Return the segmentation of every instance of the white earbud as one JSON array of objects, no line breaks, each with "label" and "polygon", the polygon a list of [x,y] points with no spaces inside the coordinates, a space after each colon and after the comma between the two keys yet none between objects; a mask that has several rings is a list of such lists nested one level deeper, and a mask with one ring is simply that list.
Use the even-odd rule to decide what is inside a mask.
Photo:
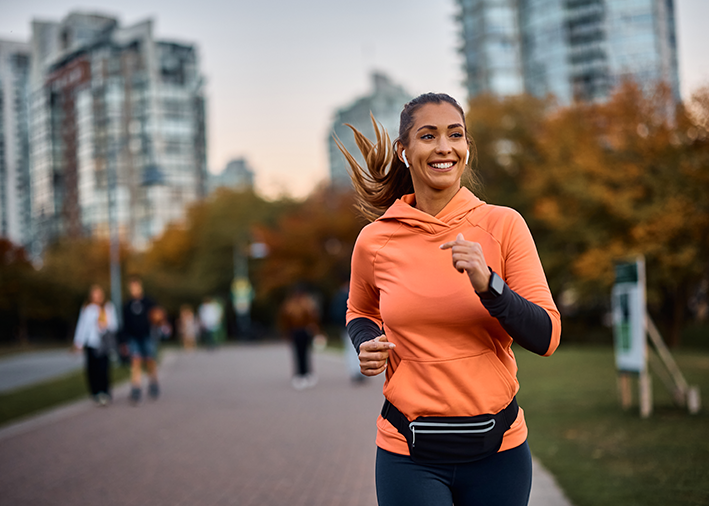
[{"label": "white earbud", "polygon": [[465,165],[467,166],[469,159],[470,155],[470,151],[468,149],[466,156]]},{"label": "white earbud", "polygon": [[410,166],[405,154],[405,150],[402,150],[402,155],[403,161],[406,167],[409,168]]}]

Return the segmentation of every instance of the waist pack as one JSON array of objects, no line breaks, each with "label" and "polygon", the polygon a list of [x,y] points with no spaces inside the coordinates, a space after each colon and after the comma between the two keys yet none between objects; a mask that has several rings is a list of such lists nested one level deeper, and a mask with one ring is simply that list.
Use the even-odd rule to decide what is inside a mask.
[{"label": "waist pack", "polygon": [[470,417],[419,417],[411,422],[392,404],[386,399],[380,415],[390,422],[407,440],[411,458],[417,463],[426,464],[459,464],[480,460],[497,452],[501,446],[504,434],[516,420],[519,408],[515,397],[507,407],[495,414],[487,414]]}]

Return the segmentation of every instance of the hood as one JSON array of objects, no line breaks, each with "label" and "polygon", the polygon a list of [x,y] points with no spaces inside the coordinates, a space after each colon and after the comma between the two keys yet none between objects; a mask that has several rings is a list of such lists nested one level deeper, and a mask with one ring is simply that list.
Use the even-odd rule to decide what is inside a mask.
[{"label": "hood", "polygon": [[428,234],[436,234],[444,232],[459,225],[474,209],[485,204],[466,188],[462,187],[448,204],[435,216],[430,215],[413,207],[415,200],[415,194],[407,194],[396,200],[384,214],[376,221],[397,221],[409,226],[420,229]]}]

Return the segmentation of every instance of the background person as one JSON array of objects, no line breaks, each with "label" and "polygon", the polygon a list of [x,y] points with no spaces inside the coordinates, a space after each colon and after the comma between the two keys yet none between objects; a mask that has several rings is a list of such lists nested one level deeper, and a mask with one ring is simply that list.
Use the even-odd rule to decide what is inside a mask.
[{"label": "background person", "polygon": [[149,317],[151,310],[156,306],[153,300],[145,296],[141,279],[136,276],[130,276],[128,283],[130,298],[123,306],[123,332],[127,338],[131,359],[131,386],[130,399],[133,404],[137,404],[141,399],[141,387],[142,367],[145,363],[149,380],[148,392],[151,398],[156,399],[159,395],[159,387],[157,373],[157,346],[151,335],[151,323]]},{"label": "background person", "polygon": [[105,301],[105,296],[102,288],[98,285],[93,285],[90,289],[88,303],[82,308],[76,327],[74,339],[74,347],[77,351],[83,349],[85,353],[86,377],[91,397],[100,405],[107,405],[111,398],[110,383],[110,372],[109,355],[114,335],[117,329],[117,319],[114,305],[109,301]]},{"label": "background person", "polygon": [[210,297],[205,297],[199,308],[199,321],[202,331],[202,340],[208,348],[215,348],[217,340],[217,334],[221,325],[223,313],[222,307],[217,301]]},{"label": "background person", "polygon": [[178,328],[178,335],[186,351],[193,351],[196,345],[197,335],[199,332],[199,322],[195,316],[191,306],[187,304],[183,304],[180,308],[180,314],[177,326]]},{"label": "background person", "polygon": [[344,281],[333,298],[331,305],[331,316],[334,322],[338,325],[341,337],[344,347],[344,356],[348,374],[353,384],[361,384],[366,380],[366,376],[361,372],[358,355],[351,343],[350,339],[345,326],[347,307],[347,302],[349,294],[349,281]]},{"label": "background person", "polygon": [[386,132],[373,144],[354,129],[355,139],[368,165],[364,170],[340,144],[352,170],[352,177],[363,213],[374,221],[361,231],[353,252],[347,329],[358,352],[363,373],[372,376],[387,371],[383,393],[387,398],[377,425],[376,487],[379,505],[478,505],[514,506],[528,504],[532,467],[523,412],[514,399],[519,388],[515,358],[511,348],[513,341],[540,355],[551,355],[558,345],[562,326],[530,233],[522,217],[512,209],[485,204],[460,183],[471,158],[475,160],[475,146],[467,134],[464,111],[449,95],[428,93],[420,96],[405,105],[400,118],[399,137],[391,147]]},{"label": "background person", "polygon": [[312,370],[310,354],[313,338],[319,331],[319,316],[315,300],[301,287],[296,287],[281,307],[280,318],[281,325],[292,342],[295,362],[295,370],[292,382],[293,387],[298,390],[315,386],[317,379]]}]

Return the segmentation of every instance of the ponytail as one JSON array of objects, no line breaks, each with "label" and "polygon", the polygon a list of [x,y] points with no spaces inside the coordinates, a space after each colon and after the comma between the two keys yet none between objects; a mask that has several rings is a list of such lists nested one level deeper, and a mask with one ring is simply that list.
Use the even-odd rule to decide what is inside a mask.
[{"label": "ponytail", "polygon": [[393,204],[395,200],[408,193],[413,193],[413,185],[409,170],[395,154],[395,145],[390,144],[390,138],[386,130],[376,122],[374,116],[370,114],[376,137],[375,143],[366,138],[360,131],[350,124],[345,124],[353,131],[356,143],[365,161],[366,169],[361,167],[355,158],[344,146],[336,134],[332,134],[338,147],[345,157],[350,167],[350,175],[356,194],[356,205],[364,217],[370,221],[374,221],[383,214],[386,209]]}]

